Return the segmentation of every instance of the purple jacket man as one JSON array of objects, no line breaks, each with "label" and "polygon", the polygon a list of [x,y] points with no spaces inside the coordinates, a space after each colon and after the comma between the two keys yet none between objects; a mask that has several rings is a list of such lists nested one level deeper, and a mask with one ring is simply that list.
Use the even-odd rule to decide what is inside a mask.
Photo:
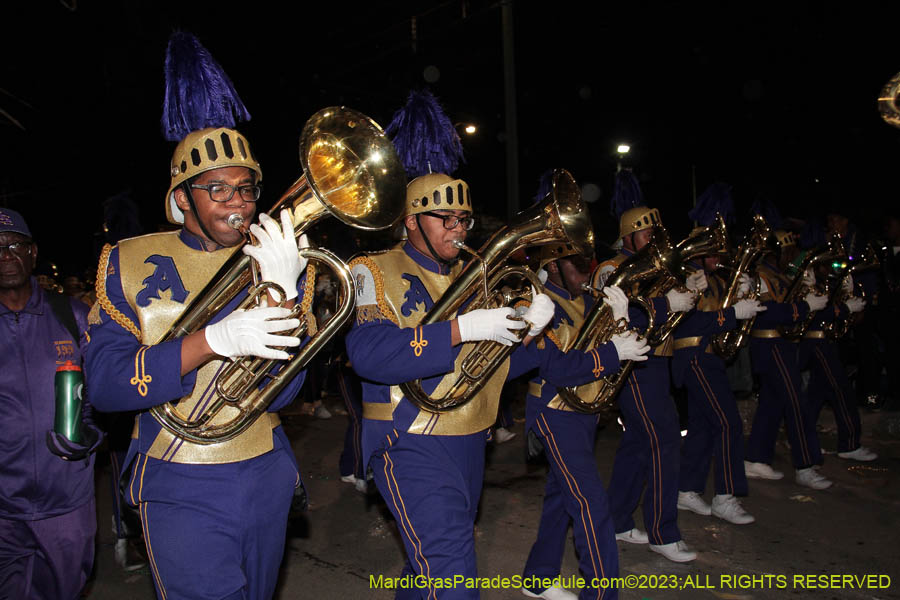
[{"label": "purple jacket man", "polygon": [[4,408],[0,413],[3,434],[0,440],[0,598],[77,599],[92,568],[96,526],[92,453],[102,437],[90,422],[91,407],[84,402],[84,441],[80,445],[52,432],[55,408],[54,381],[56,368],[68,360],[79,366],[87,339],[87,305],[65,297],[60,305],[70,304],[79,340],[57,316],[50,293],[41,289],[32,274],[38,251],[22,215],[0,207],[0,402]]}]

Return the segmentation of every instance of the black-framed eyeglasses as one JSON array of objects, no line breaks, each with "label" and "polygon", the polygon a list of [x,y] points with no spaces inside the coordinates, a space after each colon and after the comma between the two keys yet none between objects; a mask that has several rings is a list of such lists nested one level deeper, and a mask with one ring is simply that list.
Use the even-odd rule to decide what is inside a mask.
[{"label": "black-framed eyeglasses", "polygon": [[191,189],[202,189],[207,191],[211,200],[215,202],[224,203],[230,201],[237,190],[242,200],[246,202],[256,202],[259,198],[261,194],[261,185],[257,184],[247,184],[238,186],[234,186],[223,183],[214,183],[205,185],[191,184]]},{"label": "black-framed eyeglasses", "polygon": [[5,250],[9,250],[11,253],[22,256],[27,255],[31,250],[32,242],[28,241],[19,241],[4,245],[0,244],[0,255]]},{"label": "black-framed eyeglasses", "polygon": [[446,215],[433,212],[424,212],[422,214],[442,219],[444,228],[448,230],[454,230],[458,225],[462,225],[463,229],[467,231],[471,230],[474,226],[475,221],[474,217],[469,216],[465,217],[458,217],[454,215]]}]

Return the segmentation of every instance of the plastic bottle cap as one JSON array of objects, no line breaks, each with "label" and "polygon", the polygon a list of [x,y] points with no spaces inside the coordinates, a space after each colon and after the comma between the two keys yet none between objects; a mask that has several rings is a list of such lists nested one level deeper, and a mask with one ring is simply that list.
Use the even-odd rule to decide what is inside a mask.
[{"label": "plastic bottle cap", "polygon": [[81,366],[74,364],[71,360],[67,360],[63,365],[58,366],[57,371],[81,371]]}]

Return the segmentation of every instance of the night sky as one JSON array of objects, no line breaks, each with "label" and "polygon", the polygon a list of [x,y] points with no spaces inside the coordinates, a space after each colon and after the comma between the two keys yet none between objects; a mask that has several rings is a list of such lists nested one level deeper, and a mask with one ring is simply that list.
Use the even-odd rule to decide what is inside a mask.
[{"label": "night sky", "polygon": [[[168,161],[174,146],[160,135],[164,53],[168,36],[176,27],[194,33],[226,69],[254,119],[238,128],[248,136],[265,172],[264,210],[300,175],[296,141],[307,118],[324,106],[342,104],[361,111],[385,127],[411,88],[429,86],[454,122],[475,122],[479,133],[463,139],[467,162],[457,174],[469,182],[479,213],[506,218],[504,63],[500,4],[482,1],[433,3],[103,2],[39,0],[5,5],[0,109],[18,121],[24,130],[0,114],[3,169],[0,178],[0,204],[25,213],[45,258],[55,259],[64,271],[81,270],[93,263],[101,241],[103,199],[129,188],[140,207],[143,232],[155,231],[164,223],[163,198],[168,185]],[[866,3],[842,3],[842,7],[748,3],[738,9],[637,3],[518,3],[513,3],[518,119],[520,204],[529,204],[543,170],[566,167],[581,184],[595,184],[601,195],[591,207],[600,241],[611,242],[616,230],[608,210],[620,141],[633,146],[626,163],[638,177],[648,203],[659,207],[674,238],[686,234],[693,195],[717,180],[731,184],[741,218],[758,196],[775,200],[784,215],[810,219],[839,202],[862,227],[877,228],[883,204],[896,204],[900,132],[881,121],[875,103],[881,88],[900,67],[897,32],[900,10]],[[424,76],[436,68],[440,78],[428,84]]]}]

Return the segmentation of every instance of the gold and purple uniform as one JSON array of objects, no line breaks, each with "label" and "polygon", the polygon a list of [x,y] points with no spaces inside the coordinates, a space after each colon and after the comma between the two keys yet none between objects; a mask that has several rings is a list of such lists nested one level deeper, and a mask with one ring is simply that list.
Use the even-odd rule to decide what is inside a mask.
[{"label": "gold and purple uniform", "polygon": [[[588,580],[618,577],[618,552],[608,498],[598,471],[594,450],[599,415],[575,412],[556,394],[556,387],[539,376],[530,381],[526,401],[526,429],[534,432],[544,446],[549,465],[539,528],[523,572],[523,578],[552,579],[559,576],[568,528],[571,523],[581,573]],[[545,333],[546,342],[563,351],[569,350],[595,300],[588,293],[573,297],[565,290],[548,281],[545,285],[545,292],[555,303],[556,313]],[[599,360],[597,370],[606,377],[619,369],[618,355],[612,342],[597,348]],[[580,598],[612,600],[618,596],[616,589],[591,588],[589,583],[581,592]],[[594,386],[589,384],[578,389],[580,393],[590,395]],[[531,587],[532,593],[542,593],[543,589]]]},{"label": "gold and purple uniform", "polygon": [[[496,417],[501,388],[506,381],[537,367],[553,385],[579,385],[596,379],[597,352],[563,354],[552,344],[519,346],[473,399],[458,408],[438,414],[421,410],[404,396],[398,384],[421,378],[424,392],[441,394],[455,378],[467,344],[451,345],[451,320],[420,326],[421,319],[456,278],[462,266],[446,267],[420,252],[406,241],[386,252],[359,257],[350,262],[357,289],[357,319],[346,339],[349,360],[362,379],[363,401],[363,458],[373,470],[375,482],[397,522],[408,555],[403,575],[420,575],[430,578],[477,576],[473,530],[483,480],[485,445]],[[397,591],[397,598],[478,598],[478,589],[426,587]]]},{"label": "gold and purple uniform", "polygon": [[[158,596],[162,598],[267,598],[272,597],[283,552],[287,517],[299,473],[291,446],[281,427],[277,412],[295,397],[304,379],[302,374],[284,388],[261,418],[231,441],[198,445],[168,433],[146,409],[168,402],[178,402],[178,411],[196,416],[212,399],[215,378],[228,362],[217,358],[181,376],[181,338],[165,342],[159,341],[223,263],[241,247],[205,252],[199,239],[183,229],[176,232],[152,234],[126,240],[103,250],[98,271],[98,299],[89,316],[91,341],[86,356],[88,393],[98,409],[105,411],[137,411],[128,457],[122,467],[130,479],[125,498],[140,509],[147,548]],[[312,275],[298,282],[298,302],[312,302]],[[215,323],[230,314],[247,295],[243,291],[210,321]],[[219,414],[214,424],[233,415]]]},{"label": "gold and purple uniform", "polygon": [[674,332],[674,355],[672,365],[673,381],[677,387],[685,387],[688,394],[688,421],[687,434],[682,445],[679,490],[703,493],[708,477],[711,459],[714,459],[714,482],[716,494],[746,495],[748,488],[743,462],[744,446],[741,418],[727,377],[725,360],[713,352],[710,342],[713,335],[735,329],[738,324],[733,307],[721,310],[722,300],[726,292],[726,283],[714,273],[707,273],[708,286],[701,295],[696,306]]},{"label": "gold and purple uniform", "polygon": [[758,267],[758,273],[768,289],[760,298],[767,310],[758,314],[751,332],[750,347],[752,366],[760,381],[759,402],[747,444],[746,460],[771,464],[774,457],[775,445],[782,419],[784,419],[791,450],[793,464],[798,470],[822,463],[821,451],[808,402],[800,393],[800,375],[797,344],[782,337],[779,327],[798,323],[806,317],[809,307],[805,301],[785,302],[791,281],[773,264],[764,259]]}]

